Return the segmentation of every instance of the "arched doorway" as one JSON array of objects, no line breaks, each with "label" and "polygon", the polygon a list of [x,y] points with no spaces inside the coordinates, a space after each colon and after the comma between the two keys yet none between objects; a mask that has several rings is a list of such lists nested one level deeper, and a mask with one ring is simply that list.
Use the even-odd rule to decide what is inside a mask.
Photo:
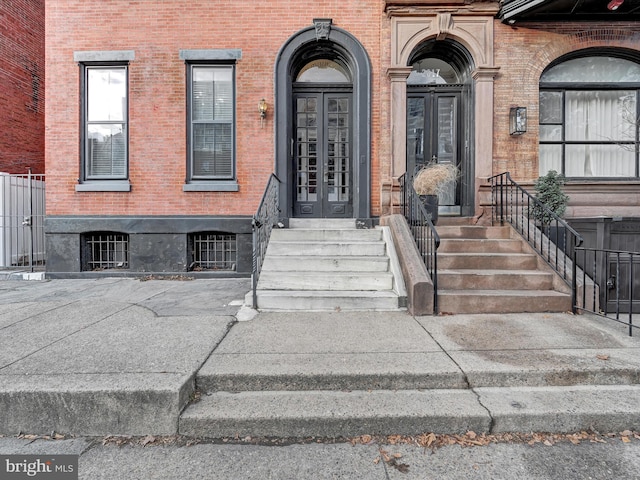
[{"label": "arched doorway", "polygon": [[281,50],[276,65],[276,173],[284,184],[280,194],[280,202],[284,217],[327,218],[370,218],[370,96],[371,70],[368,57],[362,45],[349,33],[334,27],[319,33],[317,28],[309,27],[290,38]]},{"label": "arched doorway", "polygon": [[447,215],[471,215],[473,211],[474,194],[473,127],[473,62],[468,52],[457,43],[448,40],[440,41],[432,40],[423,43],[416,48],[409,60],[412,70],[407,79],[407,161],[406,170],[410,176],[422,166],[431,163],[444,163],[456,165],[460,171],[460,179],[448,186],[440,196],[440,213]]}]

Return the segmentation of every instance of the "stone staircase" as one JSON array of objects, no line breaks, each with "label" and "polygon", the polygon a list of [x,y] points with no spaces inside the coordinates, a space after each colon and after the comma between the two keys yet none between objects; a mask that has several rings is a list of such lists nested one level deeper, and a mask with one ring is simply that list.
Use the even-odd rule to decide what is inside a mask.
[{"label": "stone staircase", "polygon": [[290,219],[290,228],[272,230],[257,289],[258,309],[265,311],[288,311],[295,310],[318,311],[363,310],[396,310],[406,307],[406,295],[394,249],[387,227],[380,227],[369,229],[357,229],[353,219]]},{"label": "stone staircase", "polygon": [[467,224],[467,219],[448,219],[444,217],[437,227],[441,242],[438,252],[438,275],[439,311],[444,314],[479,313],[567,312],[571,310],[571,300],[570,289],[546,264],[510,226],[479,226]]}]

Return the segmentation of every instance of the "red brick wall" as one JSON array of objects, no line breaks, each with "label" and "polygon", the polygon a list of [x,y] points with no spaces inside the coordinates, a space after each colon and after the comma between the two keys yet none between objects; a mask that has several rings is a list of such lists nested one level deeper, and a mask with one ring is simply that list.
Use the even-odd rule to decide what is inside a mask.
[{"label": "red brick wall", "polygon": [[[295,32],[312,25],[313,18],[332,18],[334,25],[348,31],[362,43],[370,56],[373,74],[372,131],[373,213],[379,209],[379,169],[380,107],[379,88],[382,69],[380,58],[380,26],[383,16],[383,0],[331,0],[322,2],[257,0],[239,1],[148,0],[140,2],[127,0],[56,0],[47,2],[47,117],[46,121],[47,211],[49,215],[77,214],[124,215],[226,215],[254,213],[262,196],[269,174],[274,170],[274,66],[279,49]],[[236,157],[239,192],[182,192],[186,167],[185,120],[185,64],[179,58],[180,49],[231,49],[242,48],[242,59],[237,62],[237,148]],[[131,192],[75,192],[79,172],[79,67],[73,61],[73,51],[135,50],[135,59],[130,65],[130,172]],[[264,97],[271,106],[264,128],[260,127],[257,103]]]},{"label": "red brick wall", "polygon": [[0,171],[12,173],[26,173],[27,167],[31,167],[34,173],[44,173],[44,49],[45,45],[44,32],[44,0],[3,0],[0,5]]},{"label": "red brick wall", "polygon": [[[539,91],[538,86],[540,75],[550,63],[568,53],[593,47],[620,47],[638,50],[640,46],[640,24],[619,22],[606,24],[590,23],[532,24],[525,26],[517,24],[513,27],[495,21],[495,64],[500,67],[500,72],[495,82],[494,105],[494,152],[493,173],[510,171],[515,180],[530,181],[539,177],[538,164],[538,99]],[[528,111],[528,126],[526,135],[509,137],[508,116],[510,106],[526,106]]]}]

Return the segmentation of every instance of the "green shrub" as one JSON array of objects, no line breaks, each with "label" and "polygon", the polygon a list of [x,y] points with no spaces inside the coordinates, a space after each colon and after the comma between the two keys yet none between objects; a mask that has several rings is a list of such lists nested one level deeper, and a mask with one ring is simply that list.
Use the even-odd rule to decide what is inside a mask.
[{"label": "green shrub", "polygon": [[[547,174],[538,178],[534,185],[535,192],[535,197],[543,204],[559,217],[564,216],[569,198],[564,192],[563,189],[565,182],[565,177],[554,170],[549,170]],[[542,223],[548,223],[552,221],[554,217],[537,205],[531,208],[531,218]]]}]

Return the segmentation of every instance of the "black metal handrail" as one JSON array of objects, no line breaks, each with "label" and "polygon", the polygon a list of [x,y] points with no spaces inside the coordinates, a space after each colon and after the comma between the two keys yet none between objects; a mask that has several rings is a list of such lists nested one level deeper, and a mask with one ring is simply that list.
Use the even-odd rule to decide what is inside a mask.
[{"label": "black metal handrail", "polygon": [[438,314],[438,289],[437,266],[437,250],[440,244],[440,238],[431,219],[419,197],[410,181],[406,181],[406,175],[402,175],[399,180],[402,194],[402,212],[407,221],[414,238],[416,245],[433,283],[433,298],[434,314]]},{"label": "black metal handrail", "polygon": [[[615,250],[575,247],[576,257],[574,263],[574,288],[577,288],[578,279],[585,287],[591,281],[592,289],[583,288],[580,296],[574,304],[574,308],[608,318],[628,326],[628,334],[632,337],[633,329],[639,327],[633,324],[634,296],[634,282],[638,275],[635,269],[640,267],[640,253]],[[581,267],[581,272],[577,273],[577,266]],[[621,317],[626,316],[626,320]]]},{"label": "black metal handrail", "polygon": [[252,219],[253,249],[252,281],[253,301],[253,309],[257,308],[257,285],[272,229],[278,222],[280,218],[279,197],[279,190],[281,182],[275,174],[271,174],[261,201],[256,213]]},{"label": "black metal handrail", "polygon": [[[567,285],[572,286],[573,259],[575,248],[583,244],[583,237],[566,222],[512,179],[508,171],[490,178],[492,193],[493,214],[492,223],[498,222],[502,225],[506,222],[510,223],[514,228],[528,243],[559,275]],[[572,294],[574,306],[576,293],[574,289]]]}]

